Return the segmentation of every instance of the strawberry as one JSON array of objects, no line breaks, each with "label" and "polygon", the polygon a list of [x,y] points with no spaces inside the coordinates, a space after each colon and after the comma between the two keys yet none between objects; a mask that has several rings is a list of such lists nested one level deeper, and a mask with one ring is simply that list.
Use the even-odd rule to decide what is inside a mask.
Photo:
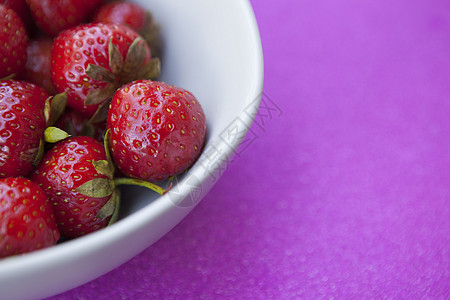
[{"label": "strawberry", "polygon": [[49,38],[39,38],[30,41],[28,45],[27,52],[27,59],[22,77],[23,79],[36,84],[44,88],[48,93],[52,95],[56,94],[56,91],[53,85],[50,72],[51,60],[51,52],[53,41]]},{"label": "strawberry", "polygon": [[0,257],[4,257],[28,252],[54,245],[58,241],[60,234],[57,228],[53,212],[48,202],[48,198],[43,190],[35,183],[23,177],[11,177],[9,178],[0,179]]},{"label": "strawberry", "polygon": [[151,13],[140,5],[139,4],[127,1],[114,1],[103,5],[98,9],[93,18],[93,22],[111,23],[120,24],[128,26],[140,34],[147,42],[151,50],[152,56],[156,57],[160,56],[161,45],[160,34],[160,30],[159,26],[155,21]]},{"label": "strawberry", "polygon": [[61,31],[77,25],[88,19],[95,10],[102,4],[103,0],[26,0],[29,5],[32,15],[39,28],[49,36],[55,36]]},{"label": "strawberry", "polygon": [[[100,229],[115,221],[118,215],[119,195],[118,185],[136,185],[150,189],[162,195],[167,191],[149,182],[136,180],[131,178],[114,178],[114,166],[104,145],[93,138],[85,136],[70,137],[66,138],[68,134],[55,127],[47,127],[46,132],[46,139],[51,140],[55,137],[56,144],[45,154],[42,161],[31,175],[31,179],[39,185],[47,194],[51,202],[59,230],[63,236],[70,238],[82,236]],[[66,136],[58,137],[62,132]]]},{"label": "strawberry", "polygon": [[28,37],[23,23],[15,11],[4,5],[0,5],[0,28],[3,28],[0,32],[0,78],[13,77],[19,74],[23,69],[27,59],[27,51]]},{"label": "strawberry", "polygon": [[32,174],[30,178],[40,186],[47,194],[52,205],[58,227],[63,236],[70,238],[78,237],[97,230],[106,226],[110,220],[115,210],[116,196],[104,147],[100,142],[90,137],[79,136],[62,140],[52,147],[44,156],[42,161]]},{"label": "strawberry", "polygon": [[206,130],[205,116],[201,105],[189,91],[161,82],[146,80],[140,80],[124,85],[115,93],[109,109],[107,120],[107,128],[109,135],[111,154],[118,167],[125,175],[151,181],[160,181],[184,171],[194,163],[200,154],[205,140]]},{"label": "strawberry", "polygon": [[125,26],[113,24],[92,23],[81,25],[63,32],[55,39],[52,51],[51,76],[55,87],[58,92],[68,92],[68,106],[89,118],[93,117],[97,121],[105,118],[108,102],[118,87],[137,78],[155,77],[159,72],[159,59],[152,60],[148,46],[137,33]]},{"label": "strawberry", "polygon": [[23,81],[8,80],[6,81],[0,81],[0,178],[6,177],[25,176],[33,170],[33,165],[38,159],[39,150],[42,149],[42,145],[43,133],[46,126],[46,119],[44,113],[44,109],[46,100],[49,96],[43,89],[34,84]]},{"label": "strawberry", "polygon": [[145,24],[146,20],[146,12],[144,8],[137,4],[127,1],[116,1],[114,2],[110,2],[103,5],[98,9],[93,18],[93,22],[113,23],[126,25],[135,30],[136,31],[140,30]]},{"label": "strawberry", "polygon": [[0,4],[2,4],[14,10],[21,19],[25,26],[29,34],[33,32],[34,23],[31,16],[31,12],[28,5],[25,0],[0,0]]},{"label": "strawberry", "polygon": [[70,134],[72,136],[80,136],[80,135],[93,137],[99,141],[103,141],[103,137],[106,129],[106,122],[91,124],[88,119],[72,109],[67,110],[55,124],[56,126]]}]

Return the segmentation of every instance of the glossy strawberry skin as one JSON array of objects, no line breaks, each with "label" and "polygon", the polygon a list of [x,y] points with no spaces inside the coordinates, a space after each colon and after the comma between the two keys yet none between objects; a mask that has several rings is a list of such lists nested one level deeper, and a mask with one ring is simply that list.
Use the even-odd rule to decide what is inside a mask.
[{"label": "glossy strawberry skin", "polygon": [[97,217],[98,212],[105,204],[109,200],[111,196],[99,198],[86,196],[76,191],[81,185],[95,178],[108,178],[96,171],[92,163],[93,161],[106,160],[106,156],[104,147],[101,143],[94,139],[89,137],[80,136],[70,138],[59,142],[48,151],[44,156],[41,162],[31,176],[31,179],[35,182],[45,191],[49,198],[53,209],[58,227],[62,235],[69,238],[78,237],[97,230],[106,226],[110,218],[101,219]]},{"label": "glossy strawberry skin", "polygon": [[192,165],[200,154],[205,140],[206,132],[206,122],[204,113],[200,104],[190,92],[178,87],[171,86],[163,82],[140,80],[125,85],[115,93],[108,112],[107,127],[110,132],[110,145],[111,153],[119,169],[128,176],[151,181],[159,181],[180,173]]},{"label": "glossy strawberry skin", "polygon": [[39,28],[49,36],[55,36],[60,32],[64,30],[77,25],[88,19],[93,12],[102,4],[103,0],[27,0],[33,17]]},{"label": "glossy strawberry skin", "polygon": [[45,192],[38,185],[31,181],[22,177],[0,179],[0,257],[3,257],[20,254],[32,251],[54,245],[59,240],[60,234],[57,228],[53,212]]},{"label": "glossy strawberry skin", "polygon": [[3,28],[0,31],[0,78],[4,78],[13,74],[17,75],[21,73],[27,60],[27,53],[28,37],[26,30],[22,21],[15,11],[9,8],[4,5],[0,5],[0,28]]},{"label": "glossy strawberry skin", "polygon": [[25,0],[0,0],[0,4],[2,4],[14,10],[18,15],[21,19],[25,26],[29,34],[33,32],[34,23],[32,19],[31,12],[28,5]]},{"label": "glossy strawberry skin", "polygon": [[50,70],[51,66],[51,51],[53,43],[52,39],[48,38],[39,38],[30,41],[28,45],[27,52],[27,61],[24,68],[24,72],[22,74],[22,78],[27,81],[31,82],[44,88],[48,93],[52,95],[56,94],[56,91],[54,87],[52,82]]},{"label": "glossy strawberry skin", "polygon": [[44,110],[45,101],[49,95],[41,88],[36,85],[23,81],[9,80],[0,82],[0,178],[20,176],[26,176],[32,171],[35,158],[38,153],[39,147],[46,125]]},{"label": "glossy strawberry skin", "polygon": [[127,25],[136,31],[140,31],[145,24],[146,18],[146,12],[144,8],[135,3],[127,1],[116,1],[114,2],[106,3],[98,9],[93,18],[94,22],[111,23]]},{"label": "glossy strawberry skin", "polygon": [[[94,89],[105,88],[106,82],[92,79],[86,73],[89,64],[99,65],[110,71],[109,58],[108,43],[111,37],[113,44],[117,46],[122,57],[126,57],[130,46],[135,39],[139,37],[137,33],[125,26],[113,24],[91,23],[72,28],[63,32],[55,39],[52,51],[52,55],[51,74],[53,83],[56,89],[60,93],[66,91],[68,95],[68,106],[89,118],[91,118],[100,105],[85,105],[84,101],[89,92]],[[147,62],[151,59],[150,52],[147,46],[146,58],[143,62]],[[122,78],[116,78],[118,84]]]}]

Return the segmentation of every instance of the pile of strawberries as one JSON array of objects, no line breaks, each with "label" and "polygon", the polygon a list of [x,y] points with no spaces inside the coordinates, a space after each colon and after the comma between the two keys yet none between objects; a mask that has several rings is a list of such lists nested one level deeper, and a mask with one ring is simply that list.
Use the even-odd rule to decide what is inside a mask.
[{"label": "pile of strawberries", "polygon": [[0,0],[0,124],[0,258],[28,252],[53,245],[62,240],[76,238],[100,229],[115,221],[119,210],[120,193],[117,185],[135,184],[149,188],[162,195],[166,192],[159,183],[188,169],[198,158],[203,148],[206,134],[206,119],[201,105],[189,91],[158,80],[161,63],[161,40],[159,27],[149,12],[133,2],[92,0]]}]

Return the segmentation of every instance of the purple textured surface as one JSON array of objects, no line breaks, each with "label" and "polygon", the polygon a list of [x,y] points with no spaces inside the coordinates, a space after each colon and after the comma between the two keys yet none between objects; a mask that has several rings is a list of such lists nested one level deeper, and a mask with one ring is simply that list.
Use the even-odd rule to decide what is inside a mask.
[{"label": "purple textured surface", "polygon": [[235,158],[222,178],[193,212],[165,237],[128,262],[100,278],[51,299],[162,299],[166,298],[199,299],[235,298],[320,299],[378,298],[397,299],[450,299],[450,212],[450,0],[336,0],[294,1],[253,0],[252,4],[260,27],[265,59],[265,93],[257,122],[252,128],[253,142]]}]

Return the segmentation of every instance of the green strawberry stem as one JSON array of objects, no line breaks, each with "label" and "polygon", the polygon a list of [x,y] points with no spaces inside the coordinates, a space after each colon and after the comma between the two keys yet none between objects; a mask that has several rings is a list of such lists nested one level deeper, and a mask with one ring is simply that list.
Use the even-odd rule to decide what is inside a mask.
[{"label": "green strawberry stem", "polygon": [[117,188],[116,187],[112,195],[113,200],[115,204],[115,208],[113,213],[108,224],[108,226],[116,222],[118,219],[120,204],[120,198],[121,200],[120,194],[120,190]]},{"label": "green strawberry stem", "polygon": [[163,195],[168,191],[157,185],[147,181],[139,179],[131,178],[116,178],[115,177],[114,182],[116,186],[123,185],[132,185],[144,187],[150,189],[154,191],[160,195]]},{"label": "green strawberry stem", "polygon": [[33,166],[35,167],[39,166],[38,165],[41,161],[44,155],[45,151],[45,141],[42,137],[40,140],[38,151],[35,158],[33,162]]},{"label": "green strawberry stem", "polygon": [[[110,138],[109,129],[107,129],[104,135],[104,148],[106,156],[106,158],[111,168],[113,173],[114,173],[116,166],[117,165],[115,165],[110,152],[110,146],[109,148],[110,142]],[[112,178],[111,176],[110,178]]]}]

